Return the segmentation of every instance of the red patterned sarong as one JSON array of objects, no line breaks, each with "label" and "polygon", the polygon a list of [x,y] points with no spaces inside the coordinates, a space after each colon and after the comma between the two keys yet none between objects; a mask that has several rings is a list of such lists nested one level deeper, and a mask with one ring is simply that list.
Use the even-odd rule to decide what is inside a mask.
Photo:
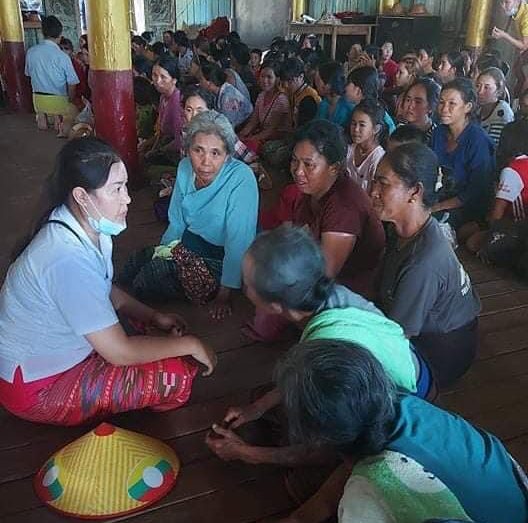
[{"label": "red patterned sarong", "polygon": [[[17,416],[31,421],[61,425],[76,425],[106,417],[112,414],[149,407],[161,411],[178,408],[186,403],[190,397],[193,380],[198,370],[197,365],[191,358],[171,358],[141,365],[127,366],[115,366],[110,364],[94,351],[88,358],[74,367],[56,376],[39,380],[44,386],[36,391],[35,382],[24,383],[18,368],[13,385],[0,379],[0,397],[5,408]],[[17,401],[17,397],[25,397],[24,402]]]}]

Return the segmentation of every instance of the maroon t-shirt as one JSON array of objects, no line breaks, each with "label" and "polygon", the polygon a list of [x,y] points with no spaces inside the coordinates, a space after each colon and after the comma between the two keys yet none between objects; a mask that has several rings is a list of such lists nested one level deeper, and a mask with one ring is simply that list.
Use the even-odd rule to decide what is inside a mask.
[{"label": "maroon t-shirt", "polygon": [[320,242],[322,234],[326,232],[346,233],[357,236],[355,247],[337,277],[338,282],[344,284],[353,291],[368,297],[373,297],[375,293],[374,280],[384,252],[385,242],[385,236],[382,224],[373,211],[369,197],[354,180],[346,176],[341,175],[327,193],[317,202],[308,195],[303,196],[296,207],[294,215],[294,224],[309,227],[314,237]]}]

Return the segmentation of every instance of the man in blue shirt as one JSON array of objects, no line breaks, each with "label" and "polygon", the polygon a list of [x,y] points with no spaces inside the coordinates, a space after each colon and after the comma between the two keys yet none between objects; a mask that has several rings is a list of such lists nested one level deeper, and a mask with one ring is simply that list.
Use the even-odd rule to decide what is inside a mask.
[{"label": "man in blue shirt", "polygon": [[70,57],[60,49],[59,45],[63,27],[60,21],[54,15],[42,19],[42,30],[45,40],[39,44],[30,48],[26,55],[26,61],[25,74],[31,78],[34,107],[37,114],[37,122],[39,129],[47,129],[47,115],[54,115],[59,126],[59,136],[65,135],[77,112],[75,106],[71,103],[75,96],[75,89],[79,79],[74,69]]}]

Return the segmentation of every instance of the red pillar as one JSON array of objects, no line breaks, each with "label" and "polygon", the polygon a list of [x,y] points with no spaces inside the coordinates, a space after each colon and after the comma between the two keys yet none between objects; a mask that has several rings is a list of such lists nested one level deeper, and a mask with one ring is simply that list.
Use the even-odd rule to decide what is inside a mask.
[{"label": "red pillar", "polygon": [[0,0],[0,37],[2,41],[2,54],[1,58],[2,74],[6,85],[9,104],[12,110],[22,112],[32,112],[33,108],[30,83],[28,78],[24,75],[25,67],[25,59],[24,36],[22,18],[18,0]]},{"label": "red pillar", "polygon": [[131,57],[129,18],[129,0],[90,0],[87,4],[88,31],[90,51],[90,74],[93,106],[96,124],[96,134],[113,146],[126,164],[131,185],[138,185],[140,181],[138,165],[136,120]]},{"label": "red pillar", "polygon": [[135,103],[133,91],[133,77],[131,71],[115,71],[91,70],[93,111],[95,115],[97,136],[106,141],[114,147],[125,163],[129,172],[130,181],[133,186],[137,181],[138,173],[137,136],[135,121]]}]

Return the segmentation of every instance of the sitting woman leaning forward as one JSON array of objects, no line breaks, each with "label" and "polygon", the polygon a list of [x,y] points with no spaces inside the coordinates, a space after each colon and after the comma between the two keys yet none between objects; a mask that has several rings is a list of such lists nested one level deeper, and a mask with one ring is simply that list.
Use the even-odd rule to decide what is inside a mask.
[{"label": "sitting woman leaning forward", "polygon": [[[301,340],[332,339],[341,339],[357,343],[369,350],[401,389],[424,397],[428,394],[431,384],[431,375],[424,361],[414,354],[400,326],[388,318],[370,302],[341,285],[336,284],[325,275],[325,264],[322,251],[308,232],[296,227],[282,226],[274,230],[259,235],[244,258],[243,275],[246,294],[255,305],[269,314],[279,315],[303,329]],[[279,405],[280,398],[275,389],[246,406],[229,409],[224,419],[224,427],[215,427],[216,433],[223,437],[209,437],[207,441],[212,450],[225,460],[240,459],[252,463],[271,463],[285,465],[315,464],[314,460],[322,459],[319,452],[299,446],[273,447],[256,446],[245,442],[231,430],[256,420]]]},{"label": "sitting woman leaning forward", "polygon": [[215,111],[205,111],[193,117],[186,128],[185,146],[189,155],[180,162],[169,208],[169,225],[161,240],[160,248],[149,247],[133,255],[129,260],[120,279],[121,283],[131,289],[136,296],[151,300],[168,300],[184,296],[196,303],[209,303],[211,315],[216,319],[222,319],[231,312],[230,296],[233,289],[241,289],[241,267],[243,255],[255,237],[258,208],[258,190],[255,178],[248,166],[232,157],[237,139],[231,125],[225,116]]},{"label": "sitting woman leaning forward", "polygon": [[[185,323],[176,314],[164,314],[142,304],[112,284],[112,237],[126,228],[126,216],[130,198],[127,191],[127,171],[121,160],[109,146],[95,138],[83,138],[70,141],[59,154],[56,171],[49,181],[48,208],[34,236],[10,268],[0,294],[0,403],[9,411],[26,420],[63,425],[74,425],[94,420],[114,413],[149,407],[159,410],[175,409],[188,401],[197,366],[190,356],[207,367],[207,374],[211,373],[215,365],[215,354],[194,337],[184,335]],[[166,331],[168,337],[127,336],[118,315]]]},{"label": "sitting woman leaning forward", "polygon": [[422,523],[427,520],[521,523],[527,521],[528,513],[523,480],[526,476],[498,439],[491,434],[470,424],[460,416],[441,409],[419,398],[398,392],[378,361],[360,345],[340,340],[316,340],[302,343],[290,350],[276,372],[278,389],[289,423],[289,438],[298,444],[323,445],[333,448],[342,457],[342,463],[316,494],[281,523],[323,522],[337,513],[339,523],[375,522],[380,523]]}]

